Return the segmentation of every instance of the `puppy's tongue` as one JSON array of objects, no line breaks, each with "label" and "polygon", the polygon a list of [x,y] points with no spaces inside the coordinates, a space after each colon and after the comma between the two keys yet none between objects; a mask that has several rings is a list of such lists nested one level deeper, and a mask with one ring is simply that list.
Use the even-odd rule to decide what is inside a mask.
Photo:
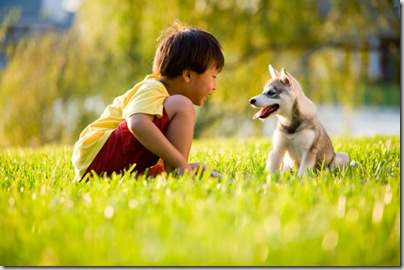
[{"label": "puppy's tongue", "polygon": [[265,108],[263,108],[260,110],[255,114],[254,114],[252,118],[255,119],[259,118],[260,117],[265,114],[268,109],[266,106]]}]

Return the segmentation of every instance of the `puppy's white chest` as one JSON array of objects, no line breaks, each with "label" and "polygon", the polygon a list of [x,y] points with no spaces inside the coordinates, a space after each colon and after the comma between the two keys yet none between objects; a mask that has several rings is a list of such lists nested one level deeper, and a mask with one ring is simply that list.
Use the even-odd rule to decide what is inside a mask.
[{"label": "puppy's white chest", "polygon": [[288,137],[288,141],[287,150],[291,159],[300,163],[303,155],[305,153],[310,149],[313,143],[315,136],[315,135],[314,131],[310,130],[303,130],[296,134],[286,135]]}]

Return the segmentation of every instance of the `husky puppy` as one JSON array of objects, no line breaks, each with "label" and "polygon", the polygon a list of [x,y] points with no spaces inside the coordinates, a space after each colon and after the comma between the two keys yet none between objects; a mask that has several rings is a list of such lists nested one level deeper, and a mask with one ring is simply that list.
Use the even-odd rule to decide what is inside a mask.
[{"label": "husky puppy", "polygon": [[298,175],[300,177],[304,175],[307,168],[318,170],[323,166],[329,168],[333,171],[336,167],[345,166],[349,161],[349,157],[346,153],[342,152],[335,154],[331,141],[323,126],[318,119],[317,110],[313,102],[306,97],[298,81],[283,68],[280,73],[269,64],[269,70],[272,78],[266,84],[262,93],[250,99],[250,103],[254,108],[261,108],[252,118],[264,120],[273,114],[277,115],[277,125],[273,135],[272,148],[269,154],[266,166],[266,171],[275,172],[283,168],[286,171],[296,164],[299,168]]}]

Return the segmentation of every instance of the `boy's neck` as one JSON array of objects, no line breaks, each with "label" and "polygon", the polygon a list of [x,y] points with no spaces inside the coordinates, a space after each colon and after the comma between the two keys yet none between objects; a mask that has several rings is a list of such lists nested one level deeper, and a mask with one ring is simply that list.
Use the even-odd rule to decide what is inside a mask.
[{"label": "boy's neck", "polygon": [[159,79],[160,83],[161,81],[165,87],[170,95],[180,94],[183,95],[184,89],[184,82],[182,78],[182,76],[179,76],[174,78],[160,77]]}]

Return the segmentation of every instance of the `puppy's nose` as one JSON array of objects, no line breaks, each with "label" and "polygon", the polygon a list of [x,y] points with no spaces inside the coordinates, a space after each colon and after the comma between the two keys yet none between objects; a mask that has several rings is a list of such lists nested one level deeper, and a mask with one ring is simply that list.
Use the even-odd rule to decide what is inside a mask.
[{"label": "puppy's nose", "polygon": [[250,100],[250,104],[255,104],[256,101],[255,98],[251,98]]}]

